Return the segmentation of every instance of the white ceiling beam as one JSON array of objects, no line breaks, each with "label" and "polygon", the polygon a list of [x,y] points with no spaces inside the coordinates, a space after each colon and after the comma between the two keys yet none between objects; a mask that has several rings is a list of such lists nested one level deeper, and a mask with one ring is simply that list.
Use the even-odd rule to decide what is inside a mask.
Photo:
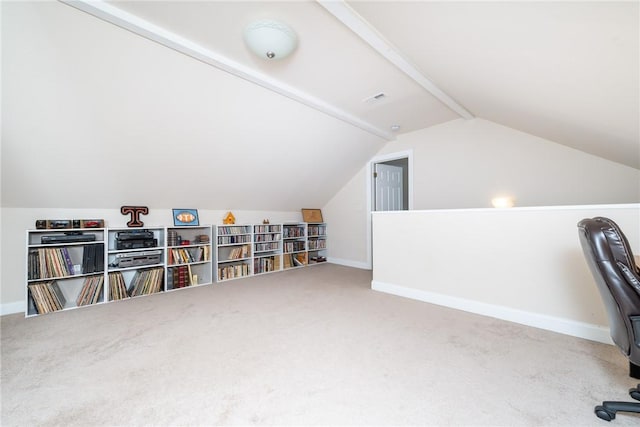
[{"label": "white ceiling beam", "polygon": [[319,4],[372,47],[375,50],[416,82],[461,117],[467,119],[471,119],[475,117],[465,108],[438,87],[415,66],[402,55],[397,48],[384,38],[380,32],[353,9],[343,0],[316,0]]},{"label": "white ceiling beam", "polygon": [[315,97],[258,71],[230,59],[181,36],[107,3],[101,0],[58,0],[63,3],[172,49],[198,60],[277,93],[335,118],[343,121],[388,141],[395,140],[395,136],[389,131],[381,129]]}]

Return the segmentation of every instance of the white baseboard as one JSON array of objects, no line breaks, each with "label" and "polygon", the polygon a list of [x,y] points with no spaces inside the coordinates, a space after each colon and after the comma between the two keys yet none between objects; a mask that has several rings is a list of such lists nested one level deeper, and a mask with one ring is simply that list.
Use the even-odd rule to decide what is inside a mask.
[{"label": "white baseboard", "polygon": [[542,314],[524,311],[502,306],[496,305],[420,290],[377,281],[373,280],[371,284],[374,290],[421,301],[461,310],[517,323],[564,334],[607,344],[612,344],[608,327],[600,326]]},{"label": "white baseboard", "polygon": [[361,262],[349,260],[340,259],[336,258],[328,257],[327,262],[340,265],[351,267],[368,270],[371,270],[371,265],[370,265],[366,262]]},{"label": "white baseboard", "polygon": [[3,315],[19,313],[23,313],[25,309],[25,305],[24,301],[18,301],[4,304],[0,304],[0,315]]}]

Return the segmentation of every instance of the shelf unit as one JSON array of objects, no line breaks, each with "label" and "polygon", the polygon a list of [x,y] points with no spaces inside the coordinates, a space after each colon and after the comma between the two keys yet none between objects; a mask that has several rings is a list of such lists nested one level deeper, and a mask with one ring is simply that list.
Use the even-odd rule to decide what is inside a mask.
[{"label": "shelf unit", "polygon": [[167,247],[166,254],[166,290],[174,290],[192,286],[212,284],[212,226],[185,226],[183,227],[167,227],[166,232]]},{"label": "shelf unit", "polygon": [[[105,260],[105,229],[51,229],[27,230],[26,259],[27,283],[26,290],[26,316],[31,316],[105,302],[104,270]],[[61,242],[60,237],[77,239],[72,242]]]},{"label": "shelf unit", "polygon": [[139,296],[197,286],[317,264],[326,261],[327,240],[326,223],[292,222],[281,224],[218,225],[130,228],[40,229],[26,231],[26,260],[25,313],[27,317]]},{"label": "shelf unit", "polygon": [[326,261],[327,257],[327,227],[326,223],[307,223],[307,236],[308,264],[311,265],[318,264]]},{"label": "shelf unit", "polygon": [[252,225],[224,225],[222,226],[216,226],[216,238],[217,254],[216,258],[217,272],[216,281],[219,282],[248,276],[252,274]]},{"label": "shelf unit", "polygon": [[307,243],[307,223],[285,223],[283,226],[283,269],[302,267],[308,264]]},{"label": "shelf unit", "polygon": [[[135,296],[147,295],[164,291],[165,263],[165,227],[147,227],[143,229],[121,228],[109,228],[107,233],[108,247],[107,255],[108,275],[108,300],[112,301]],[[153,234],[153,241],[146,242],[142,248],[138,243],[132,244],[133,247],[125,249],[118,245],[119,239],[124,233]],[[132,265],[122,266],[118,258],[126,258],[132,261]]]},{"label": "shelf unit", "polygon": [[253,262],[253,274],[255,275],[278,271],[281,269],[282,251],[282,224],[264,224],[253,226],[253,251],[254,255]]}]

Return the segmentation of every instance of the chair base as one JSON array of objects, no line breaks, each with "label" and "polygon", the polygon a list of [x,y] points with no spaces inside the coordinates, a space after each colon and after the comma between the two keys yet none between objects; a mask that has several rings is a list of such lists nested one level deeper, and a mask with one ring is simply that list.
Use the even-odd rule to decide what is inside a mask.
[{"label": "chair base", "polygon": [[[637,413],[640,414],[640,403],[616,401],[605,401],[600,405],[596,406],[594,409],[596,416],[604,420],[609,421],[615,419],[617,412]],[[637,387],[629,389],[629,393],[632,398],[636,400],[640,400],[640,383]]]}]

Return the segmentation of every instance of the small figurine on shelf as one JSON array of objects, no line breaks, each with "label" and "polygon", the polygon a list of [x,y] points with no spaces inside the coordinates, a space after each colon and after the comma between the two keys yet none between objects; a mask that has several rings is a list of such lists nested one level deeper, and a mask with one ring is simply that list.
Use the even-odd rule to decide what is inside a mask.
[{"label": "small figurine on shelf", "polygon": [[229,211],[223,219],[223,224],[235,224],[235,219],[234,215],[230,212]]},{"label": "small figurine on shelf", "polygon": [[269,219],[263,219],[263,222],[261,222],[265,225],[269,224],[269,222],[270,224]]}]

